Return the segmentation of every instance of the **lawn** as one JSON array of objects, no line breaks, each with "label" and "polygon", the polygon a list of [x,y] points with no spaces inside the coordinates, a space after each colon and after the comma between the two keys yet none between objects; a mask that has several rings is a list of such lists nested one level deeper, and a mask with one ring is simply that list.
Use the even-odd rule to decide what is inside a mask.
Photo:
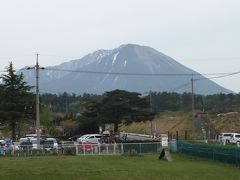
[{"label": "lawn", "polygon": [[224,179],[229,180],[236,180],[240,179],[240,169],[233,166],[210,161],[203,159],[181,155],[173,155],[173,162],[162,161],[158,160],[158,154],[154,154],[141,157],[113,156],[55,156],[33,157],[0,157],[0,179],[9,180],[7,179],[18,180],[60,180],[64,179],[69,180],[75,180],[79,179],[84,180],[90,179],[103,180],[160,180],[203,180],[207,179],[212,180],[220,180]]}]

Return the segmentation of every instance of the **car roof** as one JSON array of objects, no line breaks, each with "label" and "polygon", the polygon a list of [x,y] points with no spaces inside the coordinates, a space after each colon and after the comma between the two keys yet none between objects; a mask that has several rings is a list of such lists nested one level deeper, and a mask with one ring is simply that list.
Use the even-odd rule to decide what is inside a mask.
[{"label": "car roof", "polygon": [[81,137],[94,136],[101,136],[101,134],[84,134],[86,135],[82,135]]},{"label": "car roof", "polygon": [[103,136],[100,134],[88,134],[88,136]]},{"label": "car roof", "polygon": [[56,138],[46,138],[46,140],[56,140]]}]

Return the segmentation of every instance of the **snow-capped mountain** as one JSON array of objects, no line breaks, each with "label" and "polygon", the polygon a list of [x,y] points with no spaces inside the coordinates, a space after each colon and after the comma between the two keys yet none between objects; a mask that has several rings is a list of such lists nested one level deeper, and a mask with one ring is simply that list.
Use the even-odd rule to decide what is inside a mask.
[{"label": "snow-capped mountain", "polygon": [[[181,93],[191,91],[191,74],[194,74],[194,78],[198,79],[205,79],[199,81],[194,81],[194,89],[196,93],[201,94],[232,93],[231,91],[222,87],[210,80],[205,78],[198,73],[182,65],[170,57],[163,54],[150,47],[131,44],[127,44],[112,50],[99,50],[89,54],[80,59],[69,61],[56,66],[46,67],[44,70],[40,70],[40,91],[44,93],[46,91],[60,93],[65,92],[81,94],[82,93],[92,93],[101,94],[109,90],[120,89],[144,93],[150,91],[172,91]],[[33,70],[31,71],[22,71],[25,76],[25,80],[31,85],[35,85],[35,74]]]}]

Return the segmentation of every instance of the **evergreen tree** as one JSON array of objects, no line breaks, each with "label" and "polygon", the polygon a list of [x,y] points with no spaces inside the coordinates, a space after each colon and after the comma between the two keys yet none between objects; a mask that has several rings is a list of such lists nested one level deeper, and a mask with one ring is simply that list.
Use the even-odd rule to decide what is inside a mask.
[{"label": "evergreen tree", "polygon": [[0,104],[0,113],[4,122],[11,126],[12,134],[12,138],[15,139],[16,137],[16,126],[18,121],[23,118],[26,111],[26,109],[29,105],[29,99],[28,99],[31,94],[29,92],[31,88],[31,87],[27,85],[25,81],[23,79],[23,74],[17,75],[13,67],[13,64],[10,62],[9,66],[5,69],[7,70],[7,74],[3,74],[1,77],[2,81],[2,98]]},{"label": "evergreen tree", "polygon": [[105,117],[106,123],[113,123],[114,125],[114,131],[117,132],[118,130],[118,125],[121,123],[129,124],[134,121],[141,121],[152,120],[154,115],[154,114],[149,111],[149,103],[147,99],[145,98],[140,97],[140,94],[135,92],[130,92],[122,90],[116,90],[108,92],[105,93],[105,98],[103,99],[102,106],[102,111],[104,115],[103,116]]}]

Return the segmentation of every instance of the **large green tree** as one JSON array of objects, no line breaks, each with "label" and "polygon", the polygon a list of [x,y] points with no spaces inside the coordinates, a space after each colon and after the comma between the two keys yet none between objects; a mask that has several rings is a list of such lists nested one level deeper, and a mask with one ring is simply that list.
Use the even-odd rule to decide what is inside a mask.
[{"label": "large green tree", "polygon": [[2,98],[0,104],[0,113],[2,121],[7,124],[10,125],[12,132],[12,138],[15,139],[16,137],[16,126],[17,124],[20,120],[25,118],[26,113],[28,110],[31,103],[30,103],[29,99],[32,94],[29,92],[31,88],[31,87],[27,85],[25,81],[23,79],[23,74],[18,75],[14,69],[12,64],[11,61],[9,65],[6,69],[7,73],[1,76],[2,82],[1,94]]},{"label": "large green tree", "polygon": [[106,123],[113,123],[114,125],[114,132],[118,131],[118,125],[121,123],[129,124],[132,122],[137,121],[141,121],[152,120],[155,114],[149,111],[149,106],[150,104],[147,97],[141,97],[139,93],[126,91],[117,89],[117,90],[106,92],[104,96],[105,96],[102,102],[102,110],[104,118]]}]

